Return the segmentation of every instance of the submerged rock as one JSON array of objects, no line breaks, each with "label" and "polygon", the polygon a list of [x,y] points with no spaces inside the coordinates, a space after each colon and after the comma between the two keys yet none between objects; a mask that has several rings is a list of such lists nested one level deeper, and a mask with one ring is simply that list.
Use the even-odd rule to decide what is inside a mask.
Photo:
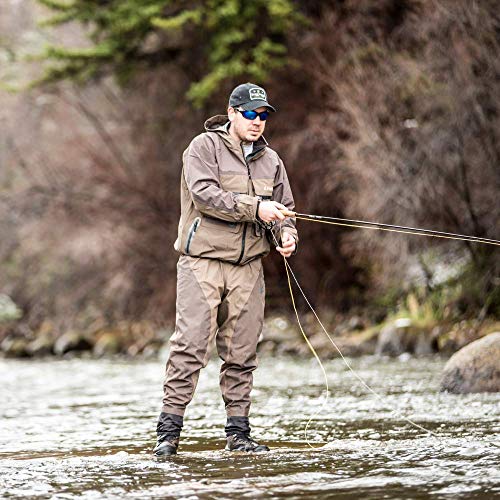
[{"label": "submerged rock", "polygon": [[445,366],[441,382],[441,390],[459,394],[485,392],[500,392],[500,332],[496,332],[490,334],[483,338],[475,341],[464,347],[452,356]]}]

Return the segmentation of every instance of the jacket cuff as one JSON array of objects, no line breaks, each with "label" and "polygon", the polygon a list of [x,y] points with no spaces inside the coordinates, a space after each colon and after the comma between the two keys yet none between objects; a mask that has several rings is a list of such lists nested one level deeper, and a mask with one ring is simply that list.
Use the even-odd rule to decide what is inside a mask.
[{"label": "jacket cuff", "polygon": [[236,201],[238,205],[238,210],[241,215],[241,221],[246,221],[257,222],[257,216],[256,216],[259,198],[245,194],[237,194],[236,197]]},{"label": "jacket cuff", "polygon": [[255,220],[258,222],[263,222],[261,218],[260,218],[258,214],[259,210],[259,208],[261,201],[262,200],[258,199],[255,213]]}]

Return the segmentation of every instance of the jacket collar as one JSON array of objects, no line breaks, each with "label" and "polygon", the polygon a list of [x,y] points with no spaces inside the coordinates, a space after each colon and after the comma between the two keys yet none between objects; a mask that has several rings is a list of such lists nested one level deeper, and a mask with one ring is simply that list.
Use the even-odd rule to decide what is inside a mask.
[{"label": "jacket collar", "polygon": [[[230,122],[227,115],[216,115],[206,120],[204,125],[207,132],[213,132],[218,133],[228,148],[240,155],[242,154],[241,142],[237,141],[230,135],[229,130]],[[254,143],[254,147],[249,159],[253,160],[263,155],[268,144],[263,135]]]}]

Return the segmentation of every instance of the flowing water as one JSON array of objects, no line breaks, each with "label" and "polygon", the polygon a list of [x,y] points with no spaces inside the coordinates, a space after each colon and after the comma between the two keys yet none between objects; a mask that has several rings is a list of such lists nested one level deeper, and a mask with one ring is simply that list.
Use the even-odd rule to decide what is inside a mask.
[{"label": "flowing water", "polygon": [[[0,498],[66,499],[141,498],[232,498],[439,499],[500,499],[500,462],[498,433],[500,429],[500,394],[453,395],[438,393],[439,378],[444,362],[438,359],[383,359],[368,357],[352,360],[353,367],[384,399],[383,403],[361,386],[339,359],[325,363],[332,392],[327,407],[311,421],[308,437],[314,449],[304,439],[304,428],[309,417],[321,407],[324,395],[322,375],[313,359],[263,358],[256,373],[251,424],[254,437],[273,447],[268,454],[242,455],[223,451],[224,411],[218,387],[218,361],[212,360],[201,375],[197,393],[188,410],[179,455],[161,464],[151,457],[161,393],[163,362],[82,360],[0,361]],[[441,437],[434,438],[398,419],[392,411],[394,407]]]}]

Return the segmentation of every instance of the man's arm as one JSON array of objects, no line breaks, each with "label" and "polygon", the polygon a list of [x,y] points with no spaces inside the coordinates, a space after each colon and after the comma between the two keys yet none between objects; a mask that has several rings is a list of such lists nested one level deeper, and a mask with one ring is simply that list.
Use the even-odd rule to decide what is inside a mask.
[{"label": "man's arm", "polygon": [[206,215],[232,222],[256,221],[258,198],[245,194],[239,194],[223,190],[219,185],[218,168],[215,158],[215,146],[211,138],[204,134],[194,139],[184,154],[184,176],[195,206],[197,210]]}]

